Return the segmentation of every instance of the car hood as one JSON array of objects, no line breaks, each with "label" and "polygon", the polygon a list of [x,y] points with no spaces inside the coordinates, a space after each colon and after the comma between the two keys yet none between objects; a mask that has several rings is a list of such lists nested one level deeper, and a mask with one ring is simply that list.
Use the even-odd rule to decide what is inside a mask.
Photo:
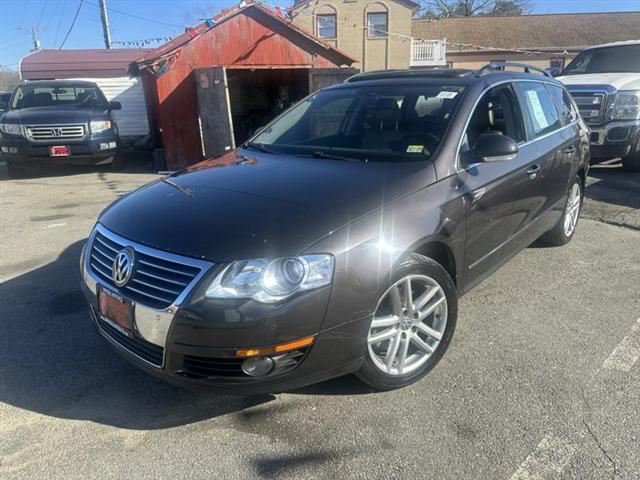
[{"label": "car hood", "polygon": [[250,258],[274,257],[298,254],[324,236],[388,202],[417,190],[436,180],[432,162],[389,163],[359,162],[276,155],[240,149],[215,160],[208,160],[173,175],[144,186],[115,202],[102,213],[99,222],[121,236],[148,246],[179,254],[219,262]]},{"label": "car hood", "polygon": [[25,125],[78,123],[86,123],[91,119],[101,116],[106,116],[107,112],[102,109],[76,108],[70,107],[62,108],[58,107],[38,107],[34,108],[28,108],[16,110],[10,110],[6,111],[2,118],[5,123],[17,123]]},{"label": "car hood", "polygon": [[619,90],[631,90],[640,89],[640,73],[600,73],[596,74],[588,74],[561,76],[555,78],[568,86],[577,85],[610,85]]}]

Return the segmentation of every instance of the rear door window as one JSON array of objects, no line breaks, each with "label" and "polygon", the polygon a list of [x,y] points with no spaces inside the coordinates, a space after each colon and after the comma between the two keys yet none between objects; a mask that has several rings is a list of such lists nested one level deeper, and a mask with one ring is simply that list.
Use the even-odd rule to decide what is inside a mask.
[{"label": "rear door window", "polygon": [[578,115],[572,101],[567,91],[559,86],[551,84],[546,84],[547,87],[555,102],[557,107],[559,110],[563,125],[567,125],[578,119]]},{"label": "rear door window", "polygon": [[521,101],[522,108],[525,114],[532,138],[537,138],[561,128],[562,124],[559,113],[551,96],[543,83],[537,82],[517,82],[516,85]]}]

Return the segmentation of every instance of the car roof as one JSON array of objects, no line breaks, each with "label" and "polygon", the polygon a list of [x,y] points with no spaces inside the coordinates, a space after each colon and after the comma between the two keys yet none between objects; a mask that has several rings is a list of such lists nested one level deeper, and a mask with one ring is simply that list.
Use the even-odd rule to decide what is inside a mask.
[{"label": "car roof", "polygon": [[506,70],[489,70],[477,71],[465,69],[408,69],[404,70],[384,70],[359,73],[340,84],[330,87],[328,89],[345,88],[357,86],[410,85],[430,85],[469,86],[481,81],[485,84],[497,83],[507,80],[518,80],[547,81],[561,85],[561,83],[551,77],[536,73],[528,73]]},{"label": "car roof", "polygon": [[30,80],[21,82],[20,85],[37,85],[47,87],[63,87],[65,86],[70,87],[74,86],[91,87],[97,87],[96,83],[84,80]]},{"label": "car roof", "polygon": [[640,45],[640,39],[636,39],[638,40],[633,40],[621,41],[603,44],[591,46],[583,50],[589,50],[601,48],[614,47],[618,46],[635,45]]}]

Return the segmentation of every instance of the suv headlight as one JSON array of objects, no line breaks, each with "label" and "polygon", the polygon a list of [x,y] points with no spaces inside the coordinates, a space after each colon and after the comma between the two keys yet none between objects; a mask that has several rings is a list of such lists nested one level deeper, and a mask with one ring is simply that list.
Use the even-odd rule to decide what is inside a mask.
[{"label": "suv headlight", "polygon": [[614,102],[612,117],[613,120],[631,120],[640,119],[640,90],[634,91],[624,91],[617,93]]},{"label": "suv headlight", "polygon": [[286,257],[273,260],[261,259],[242,260],[233,262],[216,277],[206,291],[205,296],[210,298],[225,299],[231,299],[250,298],[259,302],[272,303],[284,299],[297,292],[309,290],[328,285],[332,282],[334,266],[334,256],[324,254]]},{"label": "suv headlight", "polygon": [[107,130],[111,128],[111,122],[108,120],[95,120],[90,122],[90,127],[91,133],[95,134],[100,133]]},{"label": "suv headlight", "polygon": [[7,134],[16,135],[21,135],[22,133],[22,128],[20,124],[14,124],[0,123],[0,131]]}]

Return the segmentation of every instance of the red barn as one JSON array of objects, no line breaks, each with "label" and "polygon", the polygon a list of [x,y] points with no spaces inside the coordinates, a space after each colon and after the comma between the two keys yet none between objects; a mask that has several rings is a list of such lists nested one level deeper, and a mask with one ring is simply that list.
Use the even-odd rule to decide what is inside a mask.
[{"label": "red barn", "polygon": [[297,27],[285,15],[257,4],[243,4],[223,11],[216,17],[193,28],[162,46],[151,51],[136,61],[144,80],[159,143],[164,147],[167,168],[174,169],[208,158],[218,156],[245,140],[257,129],[290,105],[317,89],[341,81],[354,73],[354,69],[341,67],[351,65],[355,60],[339,50]]}]

